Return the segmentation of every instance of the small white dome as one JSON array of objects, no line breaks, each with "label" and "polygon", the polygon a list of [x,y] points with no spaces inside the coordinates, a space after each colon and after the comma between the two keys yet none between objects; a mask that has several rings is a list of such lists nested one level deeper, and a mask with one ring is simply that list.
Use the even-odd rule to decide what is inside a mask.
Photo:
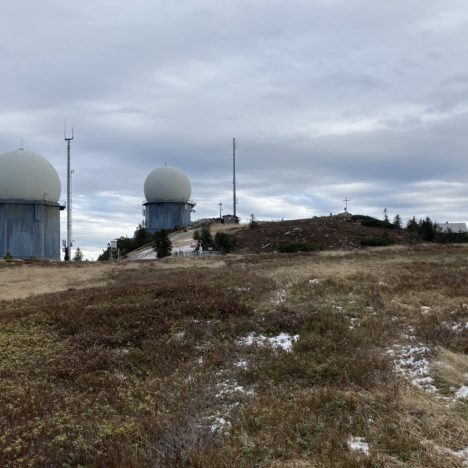
[{"label": "small white dome", "polygon": [[30,151],[19,149],[0,155],[0,199],[13,200],[43,200],[57,203],[60,197],[61,191],[61,183],[57,172],[53,166],[45,158],[40,155]]},{"label": "small white dome", "polygon": [[185,203],[189,201],[191,194],[191,184],[189,179],[186,174],[177,168],[169,166],[165,166],[152,171],[147,177],[145,181],[144,188],[145,197],[148,202],[181,202]]}]

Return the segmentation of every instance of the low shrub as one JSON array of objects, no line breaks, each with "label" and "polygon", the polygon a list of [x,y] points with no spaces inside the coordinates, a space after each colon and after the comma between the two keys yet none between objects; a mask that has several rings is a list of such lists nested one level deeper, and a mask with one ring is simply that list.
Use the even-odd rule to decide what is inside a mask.
[{"label": "low shrub", "polygon": [[396,242],[395,241],[389,238],[381,237],[383,238],[371,238],[363,239],[360,241],[360,245],[365,247],[369,247],[386,246],[392,245]]},{"label": "low shrub", "polygon": [[316,244],[307,242],[284,242],[280,244],[278,250],[282,253],[308,252],[314,251],[321,250],[320,246]]},{"label": "low shrub", "polygon": [[236,247],[236,241],[233,236],[223,232],[217,232],[214,239],[214,247],[222,253],[228,253],[234,251]]},{"label": "low shrub", "polygon": [[362,215],[354,215],[350,218],[354,221],[359,221],[362,226],[369,227],[387,228],[394,229],[395,225],[391,223],[387,220],[380,220],[376,218],[370,216]]}]

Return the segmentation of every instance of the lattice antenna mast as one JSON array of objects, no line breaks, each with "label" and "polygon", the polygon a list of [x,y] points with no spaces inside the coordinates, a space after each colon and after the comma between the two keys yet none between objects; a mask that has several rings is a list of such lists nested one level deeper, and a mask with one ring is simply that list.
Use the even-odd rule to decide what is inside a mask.
[{"label": "lattice antenna mast", "polygon": [[237,139],[233,138],[233,214],[235,218],[236,216],[237,203],[236,188],[236,149],[237,145],[236,140]]},{"label": "lattice antenna mast", "polygon": [[71,261],[72,233],[72,211],[71,202],[72,198],[71,187],[71,142],[74,138],[74,130],[73,125],[71,131],[71,136],[67,136],[66,122],[65,121],[64,132],[64,139],[67,144],[67,240],[65,248],[65,252],[64,261]]}]

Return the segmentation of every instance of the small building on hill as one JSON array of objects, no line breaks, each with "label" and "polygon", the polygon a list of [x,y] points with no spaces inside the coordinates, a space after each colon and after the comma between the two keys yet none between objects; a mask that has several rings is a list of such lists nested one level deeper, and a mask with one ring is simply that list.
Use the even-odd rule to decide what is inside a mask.
[{"label": "small building on hill", "polygon": [[466,223],[453,223],[445,222],[447,223],[437,224],[435,225],[442,231],[440,232],[449,233],[467,233],[468,231],[468,227],[467,229]]},{"label": "small building on hill", "polygon": [[239,217],[229,214],[228,215],[224,215],[222,216],[222,220],[221,222],[225,224],[238,224],[240,220]]}]

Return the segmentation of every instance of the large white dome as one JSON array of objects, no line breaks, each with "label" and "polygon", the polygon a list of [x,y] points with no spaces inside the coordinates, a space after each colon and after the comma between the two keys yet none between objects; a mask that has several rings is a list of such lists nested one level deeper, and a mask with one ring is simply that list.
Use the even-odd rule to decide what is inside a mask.
[{"label": "large white dome", "polygon": [[145,197],[148,202],[181,202],[185,203],[189,201],[191,194],[191,184],[189,179],[186,174],[177,168],[169,166],[165,166],[152,171],[147,177],[145,181],[144,188]]},{"label": "large white dome", "polygon": [[57,203],[60,197],[61,191],[61,183],[57,172],[53,166],[43,157],[33,152],[21,149],[0,155],[0,199],[13,200],[43,200]]}]

